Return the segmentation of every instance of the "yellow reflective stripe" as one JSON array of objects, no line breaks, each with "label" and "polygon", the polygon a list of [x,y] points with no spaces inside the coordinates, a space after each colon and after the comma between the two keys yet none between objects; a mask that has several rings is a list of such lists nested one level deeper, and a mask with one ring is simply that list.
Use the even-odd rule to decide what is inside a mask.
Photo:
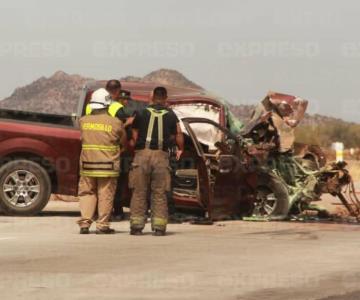
[{"label": "yellow reflective stripe", "polygon": [[157,110],[153,108],[149,107],[147,109],[150,113],[156,117],[159,117],[165,115],[167,112],[168,114],[168,111],[164,109],[162,110]]},{"label": "yellow reflective stripe", "polygon": [[167,219],[161,218],[152,218],[152,224],[155,226],[166,226],[167,224]]},{"label": "yellow reflective stripe", "polygon": [[85,131],[100,131],[109,133],[112,132],[113,127],[112,126],[112,125],[105,124],[103,123],[99,123],[87,122],[82,124],[82,128],[81,129]]},{"label": "yellow reflective stripe", "polygon": [[158,146],[159,150],[162,150],[163,148],[163,118],[162,116],[158,118]]},{"label": "yellow reflective stripe", "polygon": [[144,225],[146,220],[144,217],[130,217],[131,226],[132,225]]},{"label": "yellow reflective stripe", "polygon": [[81,170],[80,173],[80,175],[90,177],[118,177],[119,175],[119,171],[91,171],[93,170],[89,171]]},{"label": "yellow reflective stripe", "polygon": [[154,128],[155,118],[157,118],[158,124],[158,148],[161,150],[163,147],[163,116],[168,113],[168,111],[164,109],[159,111],[153,108],[149,107],[147,109],[150,113],[151,114],[150,121],[149,121],[147,134],[146,141],[146,148],[150,148],[150,145],[152,137],[153,130]]},{"label": "yellow reflective stripe", "polygon": [[146,148],[150,148],[150,147],[152,136],[154,126],[155,116],[152,114],[151,114],[148,126],[146,141]]},{"label": "yellow reflective stripe", "polygon": [[[117,102],[114,102],[109,106],[108,111],[109,115],[113,117],[115,117],[117,113],[120,109],[124,107],[121,103]],[[85,112],[86,115],[91,115],[92,111],[90,104],[87,104]]]},{"label": "yellow reflective stripe", "polygon": [[90,105],[89,103],[86,107],[85,115],[86,113],[86,115],[90,115],[92,112],[92,110]]},{"label": "yellow reflective stripe", "polygon": [[94,150],[111,151],[116,151],[120,150],[120,146],[112,146],[100,145],[84,144],[83,146],[82,144],[82,149],[87,150]]},{"label": "yellow reflective stripe", "polygon": [[115,117],[118,111],[122,108],[123,108],[123,105],[121,103],[117,102],[113,102],[109,107],[108,112],[111,115],[109,116]]}]

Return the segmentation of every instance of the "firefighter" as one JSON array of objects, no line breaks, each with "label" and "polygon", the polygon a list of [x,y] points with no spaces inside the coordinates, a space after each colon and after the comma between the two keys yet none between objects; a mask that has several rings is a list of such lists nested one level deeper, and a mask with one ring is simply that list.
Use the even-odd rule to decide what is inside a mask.
[{"label": "firefighter", "polygon": [[[110,79],[106,84],[105,88],[109,95],[110,106],[109,109],[109,114],[113,117],[117,118],[123,122],[128,137],[132,136],[131,135],[130,128],[133,118],[126,111],[126,105],[131,94],[127,91],[123,91],[120,81],[115,79]],[[123,220],[123,210],[121,202],[121,196],[123,189],[122,182],[125,176],[126,176],[125,172],[120,172],[124,174],[119,174],[117,189],[114,200],[114,205],[113,218],[116,220]],[[127,153],[123,153],[125,161],[122,165],[124,166],[129,165],[129,158]],[[89,103],[86,108],[86,115],[91,114],[92,110]],[[124,144],[125,149],[127,145]]]},{"label": "firefighter", "polygon": [[98,89],[93,94],[88,109],[88,114],[80,119],[82,145],[82,149],[80,159],[80,174],[79,191],[81,218],[78,222],[80,229],[80,234],[88,234],[96,212],[97,211],[98,217],[96,223],[96,234],[110,234],[115,232],[110,227],[109,221],[113,207],[113,203],[120,167],[120,152],[121,144],[125,136],[122,122],[113,114],[110,95],[105,89]]},{"label": "firefighter", "polygon": [[168,148],[172,145],[171,141],[175,139],[178,149],[176,157],[179,159],[184,149],[184,139],[177,116],[166,104],[167,98],[167,90],[163,87],[156,87],[152,93],[152,104],[146,108],[136,113],[134,121],[132,125],[132,132],[133,142],[135,146],[135,155],[129,177],[129,186],[133,191],[130,207],[131,212],[130,221],[130,235],[141,235],[146,222],[148,187],[151,189],[151,219],[153,235],[157,236],[161,236],[165,235],[168,218],[168,210],[166,192],[170,191],[171,183]]}]

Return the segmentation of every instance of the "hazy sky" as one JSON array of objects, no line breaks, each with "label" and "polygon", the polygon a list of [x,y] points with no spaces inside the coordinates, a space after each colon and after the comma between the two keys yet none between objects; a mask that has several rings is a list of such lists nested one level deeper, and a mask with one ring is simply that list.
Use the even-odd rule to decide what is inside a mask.
[{"label": "hazy sky", "polygon": [[263,97],[269,89],[298,95],[311,101],[310,111],[341,117],[348,120],[359,121],[360,113],[360,1],[304,0],[300,1],[280,0],[213,0],[129,0],[85,1],[81,0],[39,1],[0,0],[0,98],[10,95],[14,88],[27,84],[41,76],[49,76],[57,70],[103,79],[128,75],[142,75],[159,68],[171,68],[179,70],[190,79],[234,103],[254,103]]}]

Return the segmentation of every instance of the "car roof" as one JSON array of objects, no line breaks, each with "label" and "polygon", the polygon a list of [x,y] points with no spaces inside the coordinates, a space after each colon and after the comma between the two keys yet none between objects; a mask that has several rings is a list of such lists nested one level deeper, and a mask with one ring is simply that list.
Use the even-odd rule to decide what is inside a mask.
[{"label": "car roof", "polygon": [[[186,102],[190,103],[197,102],[203,102],[210,103],[216,105],[223,105],[223,101],[219,97],[215,96],[204,90],[195,89],[191,88],[175,87],[170,85],[166,85],[154,82],[121,81],[122,89],[126,90],[131,92],[131,98],[135,100],[140,101],[148,102],[150,93],[155,88],[159,86],[163,86],[167,89],[168,93],[169,102]],[[99,88],[104,88],[107,81],[103,80],[97,81],[90,81],[86,83],[85,87],[89,90],[95,90]]]}]

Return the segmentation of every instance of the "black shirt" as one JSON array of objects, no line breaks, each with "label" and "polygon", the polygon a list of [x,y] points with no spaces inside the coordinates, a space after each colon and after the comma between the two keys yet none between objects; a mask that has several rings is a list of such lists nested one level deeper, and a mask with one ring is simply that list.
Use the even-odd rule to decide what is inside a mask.
[{"label": "black shirt", "polygon": [[118,119],[125,123],[127,118],[131,117],[130,116],[126,111],[125,107],[123,107],[117,111],[116,116]]},{"label": "black shirt", "polygon": [[[129,111],[125,105],[124,107],[123,107],[117,111],[116,116],[119,120],[120,120],[125,124],[127,120],[131,115]],[[125,129],[126,134],[128,142],[132,137],[131,126],[126,126]]]},{"label": "black shirt", "polygon": [[[163,149],[161,150],[167,151],[173,145],[172,136],[176,135],[177,131],[177,125],[179,122],[179,120],[174,112],[169,108],[158,104],[156,105],[149,105],[148,107],[158,110],[165,110],[168,112],[163,115]],[[146,140],[151,114],[149,110],[145,108],[135,114],[135,118],[132,125],[132,129],[137,129],[139,132],[137,141],[135,149],[139,150],[144,149],[146,144]],[[152,134],[152,138],[150,144],[150,149],[158,150],[158,118],[155,118],[154,126]]]}]

